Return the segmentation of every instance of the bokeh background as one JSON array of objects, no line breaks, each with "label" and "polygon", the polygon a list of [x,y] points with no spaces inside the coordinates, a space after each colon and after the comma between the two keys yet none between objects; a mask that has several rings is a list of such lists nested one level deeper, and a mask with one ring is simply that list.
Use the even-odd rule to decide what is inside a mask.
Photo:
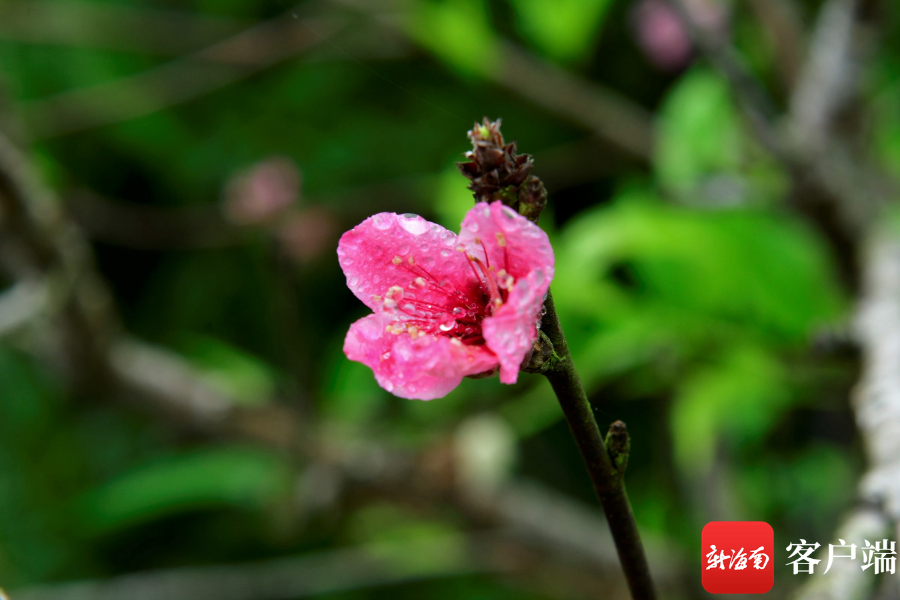
[{"label": "bokeh background", "polygon": [[[563,599],[627,597],[608,532],[571,436],[546,380],[527,374],[513,387],[491,379],[466,381],[446,398],[427,402],[400,400],[379,389],[368,369],[344,358],[340,347],[349,324],[369,312],[346,288],[334,251],[341,233],[378,211],[414,212],[456,231],[472,199],[454,164],[470,146],[465,134],[475,120],[503,117],[503,133],[533,158],[551,198],[541,221],[558,255],[553,290],[561,320],[602,427],[622,418],[633,436],[627,486],[660,590],[670,599],[700,596],[699,531],[710,520],[764,520],[774,525],[777,551],[800,538],[827,544],[842,515],[853,506],[866,462],[849,400],[861,363],[849,326],[861,276],[849,216],[818,218],[816,186],[766,143],[766,122],[779,131],[803,120],[809,65],[835,44],[820,44],[827,15],[855,5],[858,66],[825,124],[813,121],[806,133],[849,141],[850,155],[887,179],[900,172],[900,51],[896,4],[834,0],[683,0],[680,13],[663,0],[413,0],[392,2],[245,0],[5,0],[0,6],[0,132],[0,574],[0,584],[14,600],[137,599]],[[802,582],[777,555],[775,598],[788,597]],[[728,71],[736,65],[751,80],[748,93]]]}]

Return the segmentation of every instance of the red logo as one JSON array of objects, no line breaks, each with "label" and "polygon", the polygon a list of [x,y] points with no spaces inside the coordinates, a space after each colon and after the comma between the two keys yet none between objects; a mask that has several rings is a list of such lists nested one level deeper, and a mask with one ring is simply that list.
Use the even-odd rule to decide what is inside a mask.
[{"label": "red logo", "polygon": [[768,523],[757,521],[709,522],[702,531],[702,585],[706,591],[715,594],[760,594],[768,592],[774,584],[774,531]]}]

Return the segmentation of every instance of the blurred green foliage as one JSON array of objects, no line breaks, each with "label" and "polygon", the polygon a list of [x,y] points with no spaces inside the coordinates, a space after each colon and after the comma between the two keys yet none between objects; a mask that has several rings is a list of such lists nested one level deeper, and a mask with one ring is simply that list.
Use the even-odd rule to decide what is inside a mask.
[{"label": "blurred green foliage", "polygon": [[[299,409],[335,447],[374,442],[432,455],[469,415],[490,412],[510,423],[521,454],[517,476],[531,478],[590,504],[593,496],[549,387],[541,378],[526,376],[513,388],[488,380],[467,380],[447,398],[426,403],[398,400],[379,388],[366,367],[345,360],[340,349],[348,324],[368,312],[347,290],[333,253],[340,233],[377,211],[417,212],[455,231],[472,200],[453,164],[467,148],[465,132],[474,119],[504,117],[504,133],[536,158],[536,173],[549,183],[551,205],[543,219],[558,255],[554,295],[574,356],[603,423],[624,418],[634,439],[627,481],[643,529],[670,542],[694,569],[700,528],[711,518],[766,520],[782,535],[824,541],[851,500],[860,460],[845,397],[856,370],[852,359],[814,351],[816,335],[845,321],[849,303],[824,240],[784,207],[787,175],[757,146],[724,81],[699,58],[671,72],[656,71],[635,40],[633,5],[609,0],[417,0],[404,7],[397,22],[409,39],[401,43],[354,11],[347,31],[288,60],[185,103],[169,102],[170,89],[132,87],[107,94],[100,87],[177,60],[146,50],[103,47],[104,31],[93,31],[84,43],[24,41],[15,24],[0,24],[0,73],[25,137],[69,113],[99,115],[104,125],[34,140],[34,158],[68,207],[77,189],[89,188],[137,214],[136,222],[114,222],[128,240],[149,235],[140,210],[206,209],[217,216],[233,175],[273,156],[289,157],[302,175],[302,190],[291,206],[301,232],[292,238],[284,220],[267,223],[223,245],[112,240],[82,221],[128,331],[183,358],[210,385],[249,410],[281,403]],[[296,506],[310,464],[287,453],[199,434],[105,397],[73,392],[18,339],[0,340],[0,584],[13,588],[42,582],[114,575],[134,570],[245,560],[358,544],[383,555],[409,540],[437,539],[458,550],[470,525],[450,504],[424,507],[353,497],[313,516],[286,517]],[[511,41],[587,80],[618,90],[652,113],[658,138],[653,156],[638,162],[603,144],[586,152],[587,129],[490,82]],[[71,0],[65,8],[90,23],[90,12],[107,5],[162,14],[173,11],[246,24],[293,9],[281,2],[114,0],[95,4]],[[329,595],[333,598],[545,598],[480,575]],[[872,147],[887,167],[900,174],[900,89],[886,59],[869,93],[878,100]],[[740,52],[767,83],[777,70],[765,33],[750,15],[734,12]],[[101,118],[122,103],[159,108],[123,122]],[[408,558],[410,573],[437,560],[452,566],[459,556],[423,552]],[[737,501],[720,515],[702,501],[723,492]],[[305,2],[298,18],[317,7]]]}]

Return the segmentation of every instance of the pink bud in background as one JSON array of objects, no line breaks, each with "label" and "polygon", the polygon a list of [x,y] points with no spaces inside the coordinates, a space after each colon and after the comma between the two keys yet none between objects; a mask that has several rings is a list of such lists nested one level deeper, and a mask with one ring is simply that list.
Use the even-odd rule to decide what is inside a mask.
[{"label": "pink bud in background", "polygon": [[226,187],[223,209],[228,220],[238,225],[258,225],[268,223],[280,216],[298,201],[300,186],[300,172],[292,161],[285,157],[273,157],[260,162],[233,177]]},{"label": "pink bud in background", "polygon": [[688,33],[674,10],[663,0],[643,0],[635,7],[633,15],[636,41],[650,62],[657,68],[664,71],[674,71],[682,68],[688,64],[692,55],[692,44]]},{"label": "pink bud in background", "polygon": [[[686,67],[691,61],[693,54],[692,41],[689,33],[675,9],[665,0],[641,0],[635,8],[632,15],[636,41],[650,62],[657,68],[664,71],[675,71]],[[722,5],[711,0],[685,0],[684,5],[696,26],[709,32],[721,34],[726,31],[727,15]]]}]

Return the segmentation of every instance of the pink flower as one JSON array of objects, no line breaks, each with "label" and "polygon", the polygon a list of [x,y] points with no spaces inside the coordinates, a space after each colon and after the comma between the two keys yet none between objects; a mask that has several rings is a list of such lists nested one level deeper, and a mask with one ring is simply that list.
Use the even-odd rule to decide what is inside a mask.
[{"label": "pink flower", "polygon": [[456,387],[465,376],[500,370],[501,383],[515,384],[520,365],[536,339],[543,302],[554,273],[554,255],[546,234],[537,226],[499,202],[476,204],[464,218],[459,236],[416,215],[376,214],[342,236],[338,248],[339,261],[352,292],[375,312],[352,324],[343,345],[347,357],[371,367],[380,386],[400,397],[426,400],[442,397]]}]

